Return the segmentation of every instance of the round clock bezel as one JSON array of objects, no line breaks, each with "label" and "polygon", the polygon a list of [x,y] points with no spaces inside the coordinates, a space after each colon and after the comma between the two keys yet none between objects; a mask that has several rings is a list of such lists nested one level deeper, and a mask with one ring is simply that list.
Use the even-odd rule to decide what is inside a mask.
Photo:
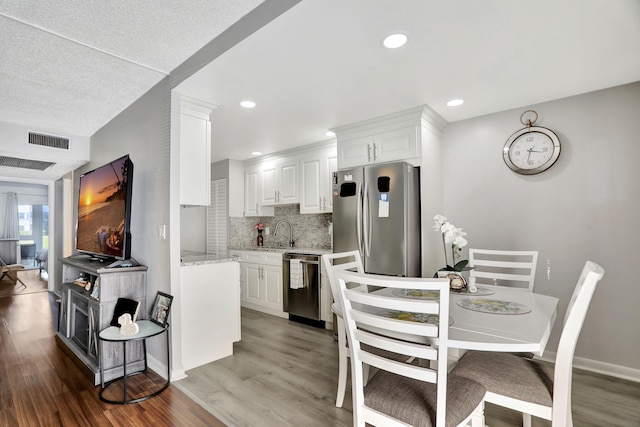
[{"label": "round clock bezel", "polygon": [[[508,139],[504,146],[503,153],[503,157],[506,164],[510,169],[517,173],[524,175],[531,175],[538,174],[547,170],[558,160],[560,154],[561,148],[560,142],[558,136],[551,130],[547,128],[536,126],[528,126],[530,127],[523,128],[513,133]],[[528,133],[532,133],[534,132],[541,133],[547,136],[553,142],[553,154],[546,162],[536,168],[528,169],[522,168],[516,165],[511,161],[510,152],[511,145],[520,137]]]}]

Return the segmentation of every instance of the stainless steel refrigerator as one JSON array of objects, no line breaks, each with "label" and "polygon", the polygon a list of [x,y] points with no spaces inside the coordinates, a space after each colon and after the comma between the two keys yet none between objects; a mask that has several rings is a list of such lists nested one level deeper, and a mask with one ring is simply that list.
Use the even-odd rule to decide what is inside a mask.
[{"label": "stainless steel refrigerator", "polygon": [[365,271],[369,273],[413,277],[421,277],[420,228],[420,206],[419,169],[406,162],[396,162],[355,168],[333,172],[333,252],[341,252],[358,249],[362,255]]}]

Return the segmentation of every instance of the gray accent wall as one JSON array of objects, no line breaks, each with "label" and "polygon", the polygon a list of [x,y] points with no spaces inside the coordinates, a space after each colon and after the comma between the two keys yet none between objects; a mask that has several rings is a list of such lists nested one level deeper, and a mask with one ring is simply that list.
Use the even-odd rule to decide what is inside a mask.
[{"label": "gray accent wall", "polygon": [[[170,159],[170,93],[167,78],[93,135],[91,139],[91,162],[79,170],[80,174],[117,158],[128,153],[134,164],[132,202],[131,232],[132,236],[131,251],[132,255],[139,263],[148,266],[147,279],[147,307],[140,308],[148,314],[154,301],[157,290],[171,294],[171,284],[169,272],[169,262],[170,232],[166,240],[159,239],[156,228],[162,224],[169,225],[170,189],[169,163]],[[166,353],[162,342],[150,340],[148,344],[149,352],[162,363],[167,364]],[[76,173],[74,196],[77,200],[77,175]],[[174,317],[177,311],[172,307],[171,317]]]},{"label": "gray accent wall", "polygon": [[[535,292],[560,297],[560,310],[548,347],[552,351],[556,350],[566,308],[586,259],[596,261],[606,270],[594,296],[576,350],[578,361],[596,370],[612,369],[622,374],[629,368],[628,376],[638,375],[640,339],[636,326],[640,323],[640,285],[633,269],[637,264],[635,245],[640,241],[640,181],[638,123],[640,116],[640,82],[449,124],[443,135],[443,156],[444,214],[454,224],[467,232],[468,247],[490,249],[539,250]],[[553,167],[540,175],[527,176],[515,174],[503,162],[502,149],[508,137],[522,126],[520,116],[526,109],[534,109],[540,117],[534,125],[550,128],[558,135],[562,145],[561,157]]]}]

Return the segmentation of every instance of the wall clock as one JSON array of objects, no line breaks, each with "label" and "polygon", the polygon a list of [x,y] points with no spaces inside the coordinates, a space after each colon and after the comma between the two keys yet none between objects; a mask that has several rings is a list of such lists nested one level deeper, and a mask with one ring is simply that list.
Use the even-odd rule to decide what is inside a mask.
[{"label": "wall clock", "polygon": [[[520,174],[529,175],[540,173],[550,168],[557,160],[560,154],[561,148],[559,139],[555,133],[547,128],[537,126],[533,126],[538,117],[537,113],[532,110],[527,110],[521,115],[520,120],[526,127],[517,131],[510,136],[505,144],[503,151],[503,155],[506,165],[512,170]],[[524,121],[524,118],[527,113],[533,113],[535,118]]]}]

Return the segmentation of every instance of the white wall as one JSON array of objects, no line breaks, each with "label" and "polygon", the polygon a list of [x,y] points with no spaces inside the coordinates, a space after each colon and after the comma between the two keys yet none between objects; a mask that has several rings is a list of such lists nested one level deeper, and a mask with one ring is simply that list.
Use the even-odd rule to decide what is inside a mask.
[{"label": "white wall", "polygon": [[[605,275],[596,291],[576,349],[577,357],[639,370],[640,334],[636,331],[640,320],[640,285],[636,276],[637,252],[635,246],[640,240],[639,214],[640,210],[640,144],[638,140],[638,119],[640,115],[640,82],[619,87],[449,124],[443,135],[444,213],[452,223],[468,232],[469,246],[479,248],[539,250],[535,292],[560,297],[560,311],[548,349],[555,352],[565,310],[585,260],[592,260],[604,266]],[[502,149],[508,137],[523,126],[518,119],[526,109],[534,109],[540,115],[536,125],[550,128],[557,133],[562,145],[561,157],[552,168],[539,175],[525,176],[514,173],[503,164]]]}]

